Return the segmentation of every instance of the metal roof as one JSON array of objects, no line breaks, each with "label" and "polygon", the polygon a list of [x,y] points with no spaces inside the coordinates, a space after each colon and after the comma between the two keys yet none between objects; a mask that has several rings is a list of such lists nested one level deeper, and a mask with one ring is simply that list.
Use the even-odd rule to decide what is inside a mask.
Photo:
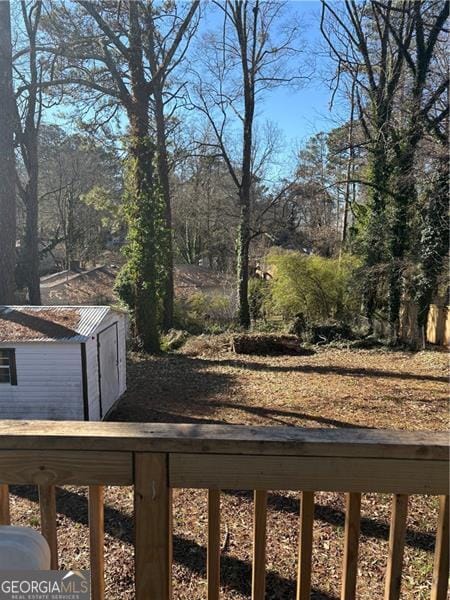
[{"label": "metal roof", "polygon": [[66,342],[81,343],[88,340],[109,312],[119,312],[107,306],[0,306],[0,342]]}]

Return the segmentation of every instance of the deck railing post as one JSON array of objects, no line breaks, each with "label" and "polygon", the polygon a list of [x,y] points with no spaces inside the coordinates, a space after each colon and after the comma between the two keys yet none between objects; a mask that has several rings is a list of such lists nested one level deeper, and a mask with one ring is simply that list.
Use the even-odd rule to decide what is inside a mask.
[{"label": "deck railing post", "polygon": [[267,491],[263,490],[254,490],[254,514],[253,537],[253,558],[252,581],[252,600],[264,600],[265,596],[265,569],[266,547],[266,531],[267,509]]},{"label": "deck railing post", "polygon": [[38,485],[42,536],[43,535],[46,539],[50,547],[51,559],[51,568],[57,571],[58,567],[57,529],[56,496],[56,488],[52,485]]},{"label": "deck railing post", "polygon": [[104,568],[104,486],[89,486],[89,501],[88,505],[89,519],[90,555],[91,579],[91,596],[92,600],[103,600],[105,591]]},{"label": "deck railing post", "polygon": [[407,520],[408,496],[403,494],[396,494],[393,496],[389,543],[389,554],[386,575],[384,600],[398,600],[400,596],[402,574],[403,558]]},{"label": "deck railing post", "polygon": [[171,516],[172,505],[171,498],[171,491],[168,484],[168,455],[164,453],[146,453],[136,452],[134,456],[135,530],[135,574],[136,600],[170,600],[171,596],[172,535]]},{"label": "deck railing post", "polygon": [[220,490],[210,489],[208,492],[208,530],[207,553],[207,584],[208,588],[207,595],[208,600],[218,600],[220,592],[220,501]]},{"label": "deck railing post", "polygon": [[6,484],[0,484],[0,525],[10,525],[10,516],[9,495],[9,486]]},{"label": "deck railing post", "polygon": [[448,592],[449,556],[449,547],[450,543],[449,528],[449,496],[440,496],[440,505],[435,552],[431,600],[446,600]]},{"label": "deck railing post", "polygon": [[312,554],[313,534],[314,512],[314,493],[310,491],[303,491],[301,497],[299,531],[298,571],[297,582],[297,591],[296,600],[309,600],[311,593],[311,574]]},{"label": "deck railing post", "polygon": [[361,493],[348,493],[346,496],[346,511],[344,541],[344,550],[343,575],[341,593],[341,600],[354,600],[356,596],[357,568],[360,527]]}]

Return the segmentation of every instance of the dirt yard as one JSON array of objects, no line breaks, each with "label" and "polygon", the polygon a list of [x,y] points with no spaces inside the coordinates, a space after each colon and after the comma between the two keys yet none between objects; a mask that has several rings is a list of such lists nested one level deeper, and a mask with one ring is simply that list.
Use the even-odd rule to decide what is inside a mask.
[{"label": "dirt yard", "polygon": [[[272,426],[396,428],[414,430],[446,430],[448,426],[447,354],[435,351],[412,354],[403,352],[323,350],[309,357],[243,357],[227,352],[223,342],[204,339],[187,345],[182,353],[154,358],[131,355],[128,373],[129,389],[111,416],[111,420],[207,423],[235,423]],[[206,598],[206,492],[180,489],[174,495],[174,600]],[[222,598],[229,600],[250,598],[252,500],[251,493],[227,490],[222,493]],[[273,492],[269,497],[267,553],[267,598],[281,600],[295,597],[296,558],[298,534],[299,497],[297,493]],[[313,598],[327,600],[339,598],[343,541],[344,499],[342,494],[318,493],[315,500],[313,579]],[[133,599],[132,527],[132,491],[128,488],[109,488],[106,493],[106,556],[107,599]],[[431,585],[432,555],[437,514],[437,499],[412,497],[409,506],[402,597],[412,600],[428,598]],[[358,599],[382,599],[389,530],[390,497],[365,493],[362,505],[362,529],[359,566]],[[58,491],[58,519],[61,568],[88,568],[87,502],[84,489],[66,488]],[[35,526],[39,524],[35,489],[13,488],[13,522]]]}]

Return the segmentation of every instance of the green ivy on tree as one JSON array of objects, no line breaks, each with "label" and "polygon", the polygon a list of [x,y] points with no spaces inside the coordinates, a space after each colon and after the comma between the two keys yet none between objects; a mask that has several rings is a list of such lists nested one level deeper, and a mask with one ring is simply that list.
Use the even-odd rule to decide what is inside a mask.
[{"label": "green ivy on tree", "polygon": [[132,319],[132,324],[135,340],[138,347],[147,352],[158,352],[160,348],[159,336],[162,292],[165,267],[165,247],[167,236],[164,217],[164,202],[158,182],[141,165],[152,164],[155,155],[152,141],[148,137],[143,139],[132,139],[130,145],[130,155],[127,160],[126,179],[125,183],[126,189],[124,212],[128,227],[128,236],[127,245],[124,252],[127,260],[117,279],[116,288],[122,301],[128,306]]}]

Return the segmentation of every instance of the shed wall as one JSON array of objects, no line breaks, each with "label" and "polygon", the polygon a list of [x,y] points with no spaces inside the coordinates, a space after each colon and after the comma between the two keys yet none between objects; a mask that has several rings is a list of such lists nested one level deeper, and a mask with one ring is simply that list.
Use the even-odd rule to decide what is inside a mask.
[{"label": "shed wall", "polygon": [[[102,397],[102,415],[105,416],[115,402],[126,390],[126,350],[127,322],[126,315],[116,312],[110,312],[102,321],[92,336],[86,343],[86,352],[87,374],[88,390],[89,420],[100,420],[100,392],[99,381],[98,344],[98,334],[111,326],[117,322],[118,344],[118,359],[119,391],[117,397]],[[110,365],[108,368],[114,369],[116,365]]]},{"label": "shed wall", "polygon": [[88,395],[89,417],[90,421],[100,420],[99,389],[98,369],[97,350],[97,340],[94,334],[86,343],[86,359],[87,373]]},{"label": "shed wall", "polygon": [[6,384],[0,384],[0,418],[9,419],[83,420],[83,401],[81,355],[81,349],[80,344],[68,343],[30,343],[1,343],[0,348],[15,348],[16,352],[17,386]]},{"label": "shed wall", "polygon": [[119,392],[121,396],[127,390],[126,377],[126,342],[128,334],[128,323],[126,315],[120,315],[118,322],[119,344]]},{"label": "shed wall", "polygon": [[[110,312],[102,321],[96,331],[95,352],[95,365],[91,364],[91,360],[88,360],[89,370],[95,373],[97,383],[91,382],[91,376],[93,380],[93,375],[89,372],[89,393],[95,394],[95,400],[91,401],[99,406],[98,366],[97,351],[97,335],[115,323],[117,323],[118,357],[118,369],[119,389],[116,397],[101,397],[103,418],[111,408],[115,402],[126,390],[126,349],[127,327],[127,318],[125,314],[118,312]],[[108,368],[114,369],[116,365],[110,365]],[[98,417],[89,417],[93,420]]]}]

